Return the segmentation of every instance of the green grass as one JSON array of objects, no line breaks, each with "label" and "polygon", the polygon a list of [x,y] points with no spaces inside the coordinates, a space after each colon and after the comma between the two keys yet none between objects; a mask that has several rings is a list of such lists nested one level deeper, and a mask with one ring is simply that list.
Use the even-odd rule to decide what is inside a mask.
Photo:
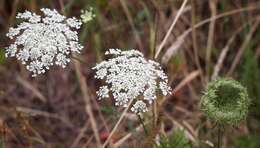
[{"label": "green grass", "polygon": [[192,148],[194,147],[185,136],[185,134],[183,130],[179,129],[175,129],[172,134],[168,137],[164,136],[161,136],[160,139],[159,144],[156,145],[156,148]]}]

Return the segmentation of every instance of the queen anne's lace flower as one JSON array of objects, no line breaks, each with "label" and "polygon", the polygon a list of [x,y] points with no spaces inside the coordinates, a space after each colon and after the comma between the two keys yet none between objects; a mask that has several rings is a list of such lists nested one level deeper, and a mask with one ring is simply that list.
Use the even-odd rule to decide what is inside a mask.
[{"label": "queen anne's lace flower", "polygon": [[146,105],[147,103],[151,104],[156,98],[156,93],[159,88],[164,96],[165,95],[169,94],[171,89],[167,84],[168,82],[168,78],[162,70],[159,63],[151,60],[146,60],[141,52],[134,50],[126,51],[122,51],[119,49],[109,49],[105,54],[114,56],[114,58],[109,59],[98,64],[93,68],[96,72],[95,78],[100,79],[104,79],[106,84],[100,88],[97,94],[99,98],[108,98],[109,94],[113,96],[116,106],[122,106],[126,107],[129,101],[133,99],[137,100],[134,104],[131,109],[135,113],[140,114],[148,110]]},{"label": "queen anne's lace flower", "polygon": [[60,14],[55,10],[51,10],[46,8],[42,8],[41,10],[44,14],[44,18],[34,13],[27,11],[23,13],[18,13],[16,18],[26,20],[15,27],[11,27],[6,35],[11,39],[15,39],[13,44],[6,48],[6,57],[15,57],[23,63],[21,64],[27,64],[26,68],[33,73],[32,77],[42,73],[43,73],[56,63],[55,64],[64,68],[70,60],[68,57],[72,52],[77,52],[78,54],[83,47],[79,44],[78,39],[78,35],[75,30],[79,29],[82,23],[74,17],[68,19],[64,16]]}]

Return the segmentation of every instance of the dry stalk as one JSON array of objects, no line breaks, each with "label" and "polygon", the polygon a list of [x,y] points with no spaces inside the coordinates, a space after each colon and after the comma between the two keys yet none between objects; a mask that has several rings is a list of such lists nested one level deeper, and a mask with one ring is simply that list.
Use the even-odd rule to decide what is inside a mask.
[{"label": "dry stalk", "polygon": [[[254,6],[251,6],[238,9],[226,12],[215,16],[216,17],[206,19],[198,23],[192,27],[191,27],[181,34],[172,45],[173,46],[175,46],[179,48],[182,44],[187,36],[191,33],[193,29],[198,28],[210,22],[214,19],[214,20],[222,18],[228,16],[232,15],[246,11],[251,11],[258,10],[259,8],[259,4],[255,4]],[[169,48],[171,49],[167,50],[165,54],[164,54],[162,59],[164,59],[163,62],[166,63],[170,60],[170,58],[175,52],[168,50],[178,50],[175,48]]]},{"label": "dry stalk", "polygon": [[194,27],[196,19],[195,16],[196,18],[196,11],[195,0],[193,0],[191,1],[192,7],[192,12],[191,10],[192,16],[192,41],[194,53],[195,59],[195,63],[197,67],[198,70],[200,70],[200,77],[202,86],[204,84],[204,80],[203,73],[199,59],[199,55],[198,53],[199,49],[198,51],[197,36],[196,29]]},{"label": "dry stalk", "polygon": [[60,116],[60,115],[53,113],[51,113],[47,112],[34,109],[22,107],[16,107],[16,111],[20,112],[25,113],[31,116],[43,116],[47,118],[51,118],[59,120],[65,124],[69,127],[73,129],[74,127],[74,126],[69,120],[65,118]]},{"label": "dry stalk", "polygon": [[102,148],[106,148],[105,147],[111,139],[113,135],[119,126],[120,124],[127,112],[130,107],[130,106],[132,103],[133,99],[131,99],[128,104],[128,105],[124,110],[116,124],[110,133],[107,139],[103,145]]},{"label": "dry stalk", "polygon": [[246,37],[244,41],[239,49],[239,50],[232,64],[230,69],[227,74],[228,76],[232,75],[232,74],[234,71],[239,62],[239,61],[241,58],[244,51],[251,40],[252,37],[258,26],[260,21],[258,19],[253,25],[250,31]]},{"label": "dry stalk", "polygon": [[97,124],[94,117],[92,110],[91,103],[91,99],[89,94],[85,76],[81,73],[81,66],[79,62],[80,61],[74,60],[76,71],[76,72],[79,82],[83,97],[86,104],[86,106],[85,108],[90,120],[91,126],[94,133],[94,134],[97,144],[98,147],[101,147],[101,143],[97,126]]},{"label": "dry stalk", "polygon": [[76,148],[78,145],[81,139],[83,138],[86,131],[88,127],[90,122],[88,122],[90,121],[86,122],[84,126],[80,129],[80,131],[78,135],[75,139],[70,147],[71,148]]},{"label": "dry stalk", "polygon": [[120,0],[120,2],[126,15],[132,29],[133,30],[135,39],[138,45],[140,50],[143,50],[143,47],[141,39],[139,34],[138,33],[137,29],[135,28],[133,19],[130,13],[126,3],[125,0]]},{"label": "dry stalk", "polygon": [[[208,81],[208,78],[210,74],[209,73],[211,61],[211,54],[213,46],[214,35],[215,25],[216,19],[212,19],[210,22],[209,27],[208,38],[207,42],[206,55],[206,81]],[[214,18],[217,14],[216,3],[218,2],[215,0],[210,0],[209,2],[208,0],[211,12],[211,18]]]},{"label": "dry stalk", "polygon": [[173,21],[165,36],[163,40],[159,46],[155,55],[155,58],[158,58],[159,54],[166,43],[166,42],[168,39],[173,29],[176,24],[177,21],[181,15],[184,10],[185,7],[187,2],[188,2],[188,0],[184,0],[184,1],[181,6],[181,7],[177,13],[176,16]]},{"label": "dry stalk", "polygon": [[31,84],[20,76],[18,74],[16,77],[17,82],[19,83],[25,88],[29,90],[40,100],[45,103],[47,102],[47,100],[45,96],[36,88]]},{"label": "dry stalk", "polygon": [[216,79],[218,76],[221,69],[223,65],[224,59],[225,59],[227,54],[230,49],[230,47],[235,38],[248,24],[249,23],[250,23],[253,21],[249,21],[249,22],[240,27],[232,36],[228,41],[224,48],[221,51],[220,55],[216,64],[214,68],[213,75],[212,73],[211,80],[212,80]]}]

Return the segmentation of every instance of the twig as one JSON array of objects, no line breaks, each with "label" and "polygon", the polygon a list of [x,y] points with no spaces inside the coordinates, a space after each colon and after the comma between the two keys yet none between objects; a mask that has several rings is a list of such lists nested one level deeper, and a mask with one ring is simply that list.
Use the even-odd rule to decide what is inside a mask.
[{"label": "twig", "polygon": [[176,16],[173,21],[163,40],[159,46],[155,55],[155,59],[156,58],[160,55],[159,54],[164,46],[172,31],[176,23],[183,11],[187,2],[188,2],[188,0],[184,0],[184,1],[181,6],[181,7],[177,13]]}]

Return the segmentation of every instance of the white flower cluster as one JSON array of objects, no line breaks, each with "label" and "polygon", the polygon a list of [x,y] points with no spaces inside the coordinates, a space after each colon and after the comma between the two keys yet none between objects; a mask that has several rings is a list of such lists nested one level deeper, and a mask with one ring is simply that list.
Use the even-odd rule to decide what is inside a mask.
[{"label": "white flower cluster", "polygon": [[83,23],[86,23],[90,21],[96,16],[93,11],[93,10],[92,6],[89,10],[81,10],[81,15],[80,16]]},{"label": "white flower cluster", "polygon": [[23,13],[18,13],[16,18],[20,19],[24,19],[25,21],[19,24],[16,28],[12,27],[8,30],[7,37],[15,40],[13,44],[6,48],[6,57],[15,57],[19,60],[26,65],[27,70],[31,71],[33,74],[32,76],[43,73],[55,64],[64,68],[70,60],[68,56],[73,52],[79,53],[83,47],[79,44],[77,32],[75,30],[79,29],[82,23],[74,17],[68,18],[60,14],[56,10],[52,10],[45,8],[40,9],[43,13],[44,17],[42,17],[34,13],[27,11]]},{"label": "white flower cluster", "polygon": [[141,114],[148,111],[147,105],[146,107],[146,103],[145,103],[141,100],[137,100],[139,101],[135,101],[137,102],[132,106],[131,111],[139,115],[143,115]]},{"label": "white flower cluster", "polygon": [[137,100],[134,104],[131,109],[134,113],[140,114],[147,111],[148,109],[146,105],[146,102],[150,104],[156,99],[156,92],[159,88],[164,96],[170,93],[171,89],[167,84],[168,83],[168,79],[166,75],[162,70],[159,63],[151,60],[146,60],[141,52],[136,50],[122,51],[119,49],[110,49],[104,54],[115,56],[98,64],[93,68],[96,72],[95,78],[100,79],[104,79],[106,84],[100,88],[97,92],[99,99],[104,98],[108,98],[110,92],[115,100],[115,105],[118,106],[120,105],[126,107],[128,103],[132,98]]}]

